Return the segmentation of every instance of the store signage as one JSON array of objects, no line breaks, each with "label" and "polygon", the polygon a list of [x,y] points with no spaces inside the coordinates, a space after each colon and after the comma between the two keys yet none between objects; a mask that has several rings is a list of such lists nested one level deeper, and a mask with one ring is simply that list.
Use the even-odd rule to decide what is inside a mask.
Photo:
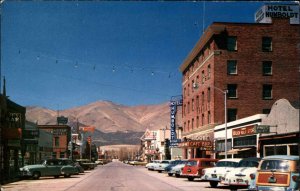
[{"label": "store signage", "polygon": [[94,132],[95,131],[95,127],[93,126],[85,126],[87,127],[83,127],[80,129],[84,132]]},{"label": "store signage", "polygon": [[57,123],[60,124],[67,124],[68,122],[68,118],[63,116],[59,116],[61,117],[57,117]]},{"label": "store signage", "polygon": [[270,126],[268,125],[256,125],[254,129],[254,132],[258,134],[261,133],[267,133],[265,134],[270,133]]},{"label": "store signage", "polygon": [[171,120],[170,127],[171,127],[170,130],[171,135],[170,140],[170,147],[177,147],[179,142],[180,142],[180,139],[177,139],[176,128],[176,120],[177,106],[182,106],[183,102],[182,96],[175,96],[177,97],[172,97],[170,103],[170,122]]},{"label": "store signage", "polygon": [[182,142],[177,145],[180,147],[187,147],[200,148],[200,150],[212,150],[212,142],[210,141],[189,141],[185,142]]},{"label": "store signage", "polygon": [[260,8],[255,14],[255,22],[260,23],[272,23],[272,18],[290,18],[290,24],[300,24],[299,15],[299,5],[283,5],[278,4],[274,5],[265,5]]},{"label": "store signage", "polygon": [[52,133],[54,134],[52,135],[67,135],[67,129],[53,129]]},{"label": "store signage", "polygon": [[144,137],[145,140],[155,140],[156,138],[156,133],[153,131],[146,131]]},{"label": "store signage", "polygon": [[252,125],[254,126],[250,126],[234,129],[232,131],[232,137],[237,137],[250,135],[255,134],[254,127],[256,126]]}]

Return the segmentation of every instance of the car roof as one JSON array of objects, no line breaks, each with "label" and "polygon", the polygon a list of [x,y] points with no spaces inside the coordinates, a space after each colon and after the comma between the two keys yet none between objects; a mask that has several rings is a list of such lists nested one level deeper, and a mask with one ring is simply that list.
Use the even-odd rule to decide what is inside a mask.
[{"label": "car roof", "polygon": [[263,160],[270,159],[277,159],[292,160],[299,160],[299,156],[293,155],[274,155],[270,156],[267,156],[263,158]]},{"label": "car roof", "polygon": [[206,158],[193,158],[188,160],[189,161],[199,161],[197,160],[206,161],[218,161],[218,159]]},{"label": "car roof", "polygon": [[237,162],[241,161],[243,159],[241,158],[229,158],[225,159],[220,159],[218,162],[224,161]]}]

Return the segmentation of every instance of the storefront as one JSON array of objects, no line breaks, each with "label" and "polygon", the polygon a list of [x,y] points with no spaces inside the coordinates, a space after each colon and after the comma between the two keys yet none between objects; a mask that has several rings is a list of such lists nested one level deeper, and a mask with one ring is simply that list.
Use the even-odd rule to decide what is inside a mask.
[{"label": "storefront", "polygon": [[[257,134],[255,130],[257,125],[260,125],[263,118],[267,116],[264,114],[259,114],[241,119],[228,123],[226,128],[224,124],[216,126],[214,130],[215,144],[215,158],[225,158],[226,153],[228,158],[242,158],[255,157],[259,157],[260,155],[258,151],[258,146],[259,134]],[[225,137],[227,137],[227,152],[225,152]],[[227,131],[224,130],[227,129]]]}]

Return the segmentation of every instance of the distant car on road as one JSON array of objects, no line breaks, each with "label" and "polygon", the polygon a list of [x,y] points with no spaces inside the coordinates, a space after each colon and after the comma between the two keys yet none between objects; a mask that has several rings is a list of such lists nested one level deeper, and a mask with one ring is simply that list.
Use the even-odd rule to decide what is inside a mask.
[{"label": "distant car on road", "polygon": [[168,172],[169,177],[170,176],[173,176],[174,173],[175,177],[178,177],[176,178],[180,177],[180,176],[182,172],[182,170],[185,165],[188,161],[186,160],[180,160],[179,164],[176,165],[172,167],[171,168]]},{"label": "distant car on road", "polygon": [[202,174],[203,174],[201,178],[202,180],[209,181],[211,187],[213,188],[217,187],[218,183],[220,182],[222,177],[224,177],[225,173],[231,172],[230,171],[234,168],[235,168],[242,159],[238,158],[234,158],[236,159],[222,159],[217,162],[215,166],[210,168],[206,168],[202,170]]},{"label": "distant car on road", "polygon": [[145,165],[147,166],[145,166],[148,170],[152,170],[153,171],[155,167],[155,166],[159,165],[159,164],[161,160],[153,160],[153,161]]},{"label": "distant car on road", "polygon": [[21,168],[20,169],[20,173],[21,177],[31,177],[34,179],[38,179],[43,176],[53,176],[56,178],[63,175],[65,177],[70,177],[71,175],[78,174],[78,171],[76,167],[71,164],[69,160],[59,159],[47,159],[41,162],[41,164],[31,165],[27,165]]},{"label": "distant car on road", "polygon": [[205,168],[211,167],[215,166],[215,164],[218,160],[219,159],[203,158],[196,158],[192,159],[189,159],[186,165],[183,167],[181,176],[187,177],[189,181],[193,181],[195,177],[196,178],[201,178],[202,174],[202,170]]},{"label": "distant car on road", "polygon": [[171,160],[162,160],[159,164],[154,166],[154,170],[159,172],[160,173],[163,171],[165,171],[165,168],[170,164]]}]

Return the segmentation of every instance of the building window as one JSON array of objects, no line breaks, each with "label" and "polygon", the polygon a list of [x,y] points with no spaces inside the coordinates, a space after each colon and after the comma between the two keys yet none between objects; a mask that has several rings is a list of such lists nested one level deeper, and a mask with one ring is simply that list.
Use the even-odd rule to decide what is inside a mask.
[{"label": "building window", "polygon": [[52,152],[52,158],[57,158],[57,153],[56,152]]},{"label": "building window", "polygon": [[237,61],[235,60],[228,60],[227,63],[227,74],[232,75],[238,74],[237,73]]},{"label": "building window", "polygon": [[208,124],[212,123],[211,122],[211,114],[209,110],[208,112]]},{"label": "building window", "polygon": [[237,51],[237,37],[235,36],[230,36],[228,37],[227,38],[227,50],[230,51]]},{"label": "building window", "polygon": [[237,118],[237,109],[235,108],[229,108],[227,111],[227,115],[228,113],[227,118],[227,122],[235,121]]},{"label": "building window", "polygon": [[204,124],[204,114],[202,114],[201,125],[202,127]]},{"label": "building window", "polygon": [[204,105],[204,92],[202,92],[201,100],[202,104],[202,108]]},{"label": "building window", "polygon": [[199,126],[199,116],[197,116],[196,121],[196,128],[200,127]]},{"label": "building window", "polygon": [[210,79],[211,75],[211,68],[209,64],[208,66],[208,70],[207,68],[208,74],[207,79]]},{"label": "building window", "polygon": [[228,94],[228,98],[237,98],[237,84],[228,84],[227,86]]},{"label": "building window", "polygon": [[59,137],[55,137],[55,147],[59,147]]},{"label": "building window", "polygon": [[187,92],[187,96],[189,96],[190,86],[190,84],[188,84]]},{"label": "building window", "polygon": [[263,37],[262,40],[262,51],[265,52],[271,52],[272,50],[272,38],[270,37]]},{"label": "building window", "polygon": [[187,111],[188,115],[190,112],[190,102],[188,102]]},{"label": "building window", "polygon": [[272,109],[263,109],[262,112],[264,114],[269,114],[271,110]]},{"label": "building window", "polygon": [[191,127],[193,131],[194,128],[194,117],[192,120],[192,126]]},{"label": "building window", "polygon": [[183,113],[184,117],[186,114],[186,110],[187,108],[185,103]]},{"label": "building window", "polygon": [[211,93],[210,88],[208,88],[207,95],[207,101],[210,102],[211,98]]},{"label": "building window", "polygon": [[65,152],[60,152],[60,158],[65,158]]},{"label": "building window", "polygon": [[202,85],[205,81],[205,78],[204,69],[202,72]]},{"label": "building window", "polygon": [[263,99],[272,99],[272,85],[266,84],[264,84],[263,87]]},{"label": "building window", "polygon": [[192,99],[192,111],[194,111],[194,99]]},{"label": "building window", "polygon": [[262,63],[263,75],[272,75],[272,61],[263,61]]},{"label": "building window", "polygon": [[200,103],[199,102],[199,96],[196,96],[196,108],[198,113],[199,108],[200,104],[199,106]]}]

